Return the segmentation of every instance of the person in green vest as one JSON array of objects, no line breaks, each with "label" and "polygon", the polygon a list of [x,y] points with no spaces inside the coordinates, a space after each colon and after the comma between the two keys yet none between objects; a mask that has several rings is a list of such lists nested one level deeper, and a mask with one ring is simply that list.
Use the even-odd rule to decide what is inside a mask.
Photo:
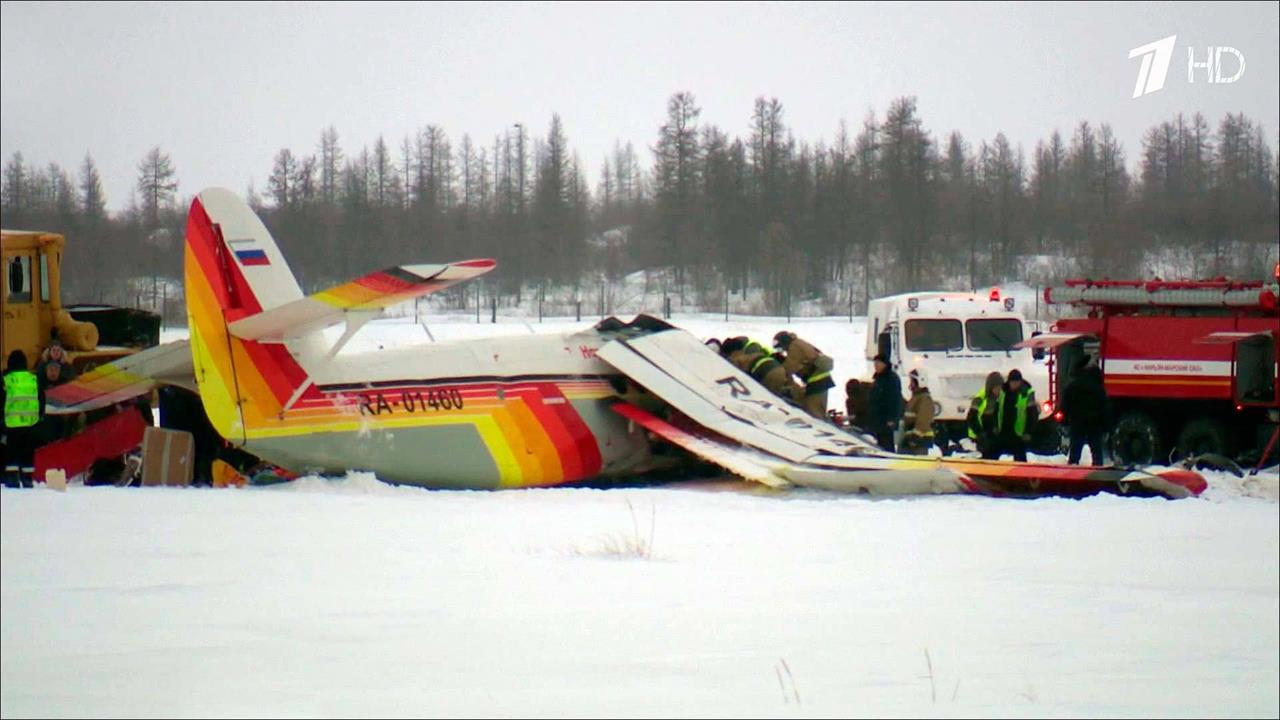
[{"label": "person in green vest", "polygon": [[790,403],[794,403],[799,389],[794,386],[782,365],[764,344],[743,336],[726,338],[721,345],[721,353],[731,363],[763,385],[771,392]]},{"label": "person in green vest", "polygon": [[994,443],[996,430],[996,411],[1004,382],[1004,378],[999,371],[993,371],[986,377],[983,390],[973,396],[966,418],[967,435],[974,443],[978,451],[985,454]]},{"label": "person in green vest", "polygon": [[1038,409],[1034,393],[1030,386],[1024,382],[1020,371],[1015,368],[1009,372],[1008,378],[997,401],[995,442],[982,456],[987,459],[998,459],[1005,454],[1012,454],[1016,462],[1027,462],[1026,451],[1031,439],[1031,434],[1038,416]]},{"label": "person in green vest", "polygon": [[35,373],[28,370],[26,354],[21,350],[13,350],[8,357],[0,399],[0,404],[3,408],[4,462],[4,484],[8,487],[31,487],[33,483],[34,465],[33,457],[38,438],[38,426],[43,414],[45,399],[43,389]]}]

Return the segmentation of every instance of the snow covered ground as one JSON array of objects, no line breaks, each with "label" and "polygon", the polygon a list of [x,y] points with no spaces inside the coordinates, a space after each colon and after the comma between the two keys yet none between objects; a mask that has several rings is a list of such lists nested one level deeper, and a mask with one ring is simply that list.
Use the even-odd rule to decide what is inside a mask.
[{"label": "snow covered ground", "polygon": [[[1280,486],[1275,470],[1246,480],[1215,473],[1204,498],[1178,501],[1100,496],[1079,501],[930,497],[883,501],[813,492],[776,493],[734,482],[690,482],[640,488],[442,493],[383,485],[365,473],[240,490],[83,488],[0,492],[0,716],[834,716],[1280,716]],[[797,320],[792,327],[836,356],[838,380],[861,373],[861,327],[846,321]],[[362,332],[357,350],[405,344],[428,334],[410,323],[380,323]],[[428,326],[436,339],[552,329],[550,325],[441,323]],[[701,336],[725,334],[725,324],[709,316],[676,321]],[[783,322],[732,322],[732,331],[769,339]]]}]

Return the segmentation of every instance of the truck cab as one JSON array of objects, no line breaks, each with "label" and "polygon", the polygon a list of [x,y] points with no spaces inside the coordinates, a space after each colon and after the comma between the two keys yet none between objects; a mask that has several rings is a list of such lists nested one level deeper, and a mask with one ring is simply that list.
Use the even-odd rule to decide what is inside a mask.
[{"label": "truck cab", "polygon": [[55,336],[63,346],[73,366],[80,372],[159,343],[159,315],[140,310],[102,306],[63,306],[61,299],[61,264],[66,244],[64,235],[49,232],[4,230],[0,234],[0,330],[0,357],[6,358],[12,350],[21,349],[27,357],[29,366],[34,368],[44,350]]},{"label": "truck cab", "polygon": [[[988,293],[934,292],[907,293],[872,300],[868,309],[865,355],[869,361],[878,353],[886,356],[895,372],[902,378],[904,395],[909,393],[906,375],[913,370],[919,370],[935,402],[935,434],[946,452],[946,440],[957,441],[967,436],[964,422],[972,397],[983,389],[985,379],[991,371],[1006,375],[1017,367],[1039,396],[1047,392],[1047,372],[1044,363],[1037,361],[1032,350],[1014,348],[1038,328],[1016,311],[1014,297],[1002,295],[997,287]],[[1040,415],[1047,417],[1049,412],[1042,402]]]}]

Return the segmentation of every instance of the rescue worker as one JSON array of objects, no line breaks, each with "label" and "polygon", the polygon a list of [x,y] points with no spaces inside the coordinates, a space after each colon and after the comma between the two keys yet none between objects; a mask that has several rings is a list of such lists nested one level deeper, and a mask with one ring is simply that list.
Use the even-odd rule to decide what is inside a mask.
[{"label": "rescue worker", "polygon": [[982,456],[987,459],[998,459],[1005,454],[1012,454],[1016,462],[1027,462],[1026,451],[1031,439],[1031,433],[1038,416],[1038,409],[1033,391],[1029,385],[1023,381],[1021,373],[1017,368],[1010,371],[996,404],[996,433],[995,442]]},{"label": "rescue worker", "polygon": [[869,398],[870,384],[856,379],[850,379],[845,385],[846,397],[845,405],[846,409],[846,416],[850,425],[857,428],[865,430],[869,425]]},{"label": "rescue worker", "polygon": [[36,375],[27,369],[27,358],[22,350],[14,349],[8,357],[0,402],[4,412],[3,427],[5,440],[4,463],[4,484],[9,487],[31,487],[33,483],[34,467],[34,451],[38,441],[38,426],[43,414],[44,392]]},{"label": "rescue worker", "polygon": [[873,360],[875,371],[869,398],[869,431],[876,437],[877,443],[881,448],[889,452],[895,452],[894,433],[903,412],[903,400],[900,379],[892,369],[884,355],[878,353]]},{"label": "rescue worker", "polygon": [[1106,394],[1100,369],[1089,357],[1082,357],[1076,370],[1063,392],[1062,403],[1063,420],[1069,427],[1070,446],[1068,464],[1078,464],[1085,444],[1089,445],[1092,465],[1102,465],[1106,463],[1103,436],[1109,424],[1109,402]]},{"label": "rescue worker", "polygon": [[721,352],[731,363],[763,385],[772,393],[789,402],[793,402],[799,391],[783,367],[762,343],[740,336],[726,339],[721,346]]},{"label": "rescue worker", "polygon": [[835,385],[831,377],[833,366],[833,360],[809,343],[799,338],[793,332],[781,331],[774,335],[774,350],[786,355],[783,366],[788,376],[793,375],[803,383],[803,390],[798,393],[795,399],[811,415],[819,419],[830,420],[827,414],[828,392]]},{"label": "rescue worker", "polygon": [[1000,372],[994,370],[985,378],[984,389],[972,398],[966,418],[967,436],[974,441],[976,447],[984,456],[995,440],[997,402],[1001,394],[1004,379]]},{"label": "rescue worker", "polygon": [[926,455],[934,439],[933,423],[935,415],[934,403],[927,386],[922,382],[919,370],[912,370],[909,374],[909,387],[911,396],[907,403],[903,418],[903,425],[906,430],[900,449],[905,454]]}]

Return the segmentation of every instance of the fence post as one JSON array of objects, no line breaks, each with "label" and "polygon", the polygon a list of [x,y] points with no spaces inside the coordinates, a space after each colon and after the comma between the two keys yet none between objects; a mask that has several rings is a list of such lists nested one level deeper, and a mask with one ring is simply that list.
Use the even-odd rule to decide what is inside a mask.
[{"label": "fence post", "polygon": [[581,321],[581,297],[575,297],[575,321]]},{"label": "fence post", "polygon": [[664,319],[670,319],[671,315],[671,302],[669,296],[664,296]]},{"label": "fence post", "polygon": [[491,324],[496,324],[496,313],[497,303],[496,296],[491,295],[490,301],[491,311]]},{"label": "fence post", "polygon": [[476,311],[476,321],[478,325],[481,321],[480,314],[480,308],[481,304],[480,299],[480,286],[477,282],[476,289],[476,299],[475,303]]}]

